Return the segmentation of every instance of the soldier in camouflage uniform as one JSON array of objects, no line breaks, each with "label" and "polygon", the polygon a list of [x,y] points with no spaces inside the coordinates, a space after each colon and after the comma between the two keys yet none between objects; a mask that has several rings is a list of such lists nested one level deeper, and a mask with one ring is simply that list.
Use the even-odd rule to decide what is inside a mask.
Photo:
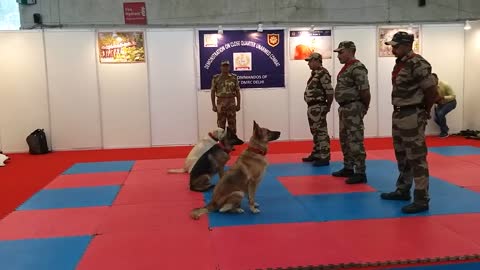
[{"label": "soldier in camouflage uniform", "polygon": [[309,156],[302,159],[305,162],[313,162],[313,166],[328,166],[330,159],[330,139],[328,133],[326,116],[330,109],[333,98],[333,89],[331,83],[331,78],[329,73],[326,69],[322,67],[322,56],[318,53],[312,53],[306,60],[312,72],[307,84],[304,95],[304,99],[308,106],[307,113],[310,130],[313,136],[313,140],[314,144],[312,152]]},{"label": "soldier in camouflage uniform", "polygon": [[425,141],[425,129],[427,121],[430,117],[430,112],[433,105],[439,98],[436,88],[436,83],[431,71],[431,65],[421,56],[412,52],[413,35],[400,31],[393,36],[392,40],[385,43],[392,46],[392,52],[397,57],[395,66],[392,73],[392,102],[394,109],[392,116],[392,132],[394,148],[400,174],[397,181],[395,191],[381,194],[381,198],[387,200],[404,200],[408,202],[411,198],[410,191],[413,179],[415,183],[414,202],[401,208],[404,213],[418,213],[429,209],[429,173],[427,161],[427,147]]},{"label": "soldier in camouflage uniform", "polygon": [[228,127],[232,129],[236,134],[236,112],[240,110],[240,89],[238,79],[236,75],[229,73],[230,64],[228,60],[221,61],[221,73],[214,75],[211,85],[211,94],[212,110],[217,113],[217,124],[219,128],[226,129],[226,122],[228,122]]},{"label": "soldier in camouflage uniform", "polygon": [[364,145],[364,126],[363,119],[368,110],[371,96],[368,78],[368,70],[360,61],[355,58],[356,47],[353,41],[344,41],[339,43],[339,47],[333,51],[338,53],[338,58],[343,67],[338,74],[335,90],[335,99],[339,106],[339,131],[341,147],[344,158],[344,167],[339,171],[332,173],[333,176],[340,177],[348,177],[345,182],[348,184],[367,183],[365,159],[366,161],[366,155]]}]

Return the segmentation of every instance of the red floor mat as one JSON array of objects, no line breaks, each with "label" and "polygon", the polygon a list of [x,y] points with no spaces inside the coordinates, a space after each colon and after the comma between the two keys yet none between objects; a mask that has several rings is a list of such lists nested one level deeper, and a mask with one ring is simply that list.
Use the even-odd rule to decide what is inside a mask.
[{"label": "red floor mat", "polygon": [[213,233],[213,243],[216,256],[221,269],[250,269],[333,264],[356,262],[370,262],[432,257],[455,256],[478,253],[480,245],[470,241],[468,235],[463,236],[449,228],[435,222],[429,217],[415,217],[413,218],[369,220],[311,223],[303,223],[214,228]]},{"label": "red floor mat", "polygon": [[97,173],[79,174],[59,175],[49,184],[44,188],[47,189],[67,188],[86,187],[102,186],[111,185],[122,185],[128,176],[128,172],[108,172],[106,173]]},{"label": "red floor mat", "polygon": [[62,236],[72,236],[93,235],[97,228],[104,218],[110,207],[89,207],[87,208],[76,208],[48,210],[20,211],[16,211],[0,221],[0,240],[10,240],[34,238],[61,237]]},{"label": "red floor mat", "polygon": [[144,232],[140,231],[128,233],[112,233],[96,236],[91,242],[77,268],[77,270],[101,270],[105,269],[126,270],[178,269],[179,270],[209,270],[216,269],[213,262],[213,257],[211,241],[208,236],[209,231],[204,229],[200,229],[195,231],[184,231],[176,230],[170,231],[164,230]]}]

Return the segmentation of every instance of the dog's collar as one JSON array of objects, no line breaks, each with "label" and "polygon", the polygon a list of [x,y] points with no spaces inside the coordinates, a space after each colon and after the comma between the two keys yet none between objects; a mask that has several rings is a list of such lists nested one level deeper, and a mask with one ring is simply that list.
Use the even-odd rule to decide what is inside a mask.
[{"label": "dog's collar", "polygon": [[227,149],[225,145],[224,146],[223,142],[219,141],[217,144],[221,149],[227,153],[229,153],[233,150],[231,149]]},{"label": "dog's collar", "polygon": [[218,138],[215,137],[212,132],[209,132],[208,134],[213,140],[218,141]]},{"label": "dog's collar", "polygon": [[250,145],[249,144],[248,149],[249,151],[265,156],[267,153],[267,149],[261,149],[254,147]]}]

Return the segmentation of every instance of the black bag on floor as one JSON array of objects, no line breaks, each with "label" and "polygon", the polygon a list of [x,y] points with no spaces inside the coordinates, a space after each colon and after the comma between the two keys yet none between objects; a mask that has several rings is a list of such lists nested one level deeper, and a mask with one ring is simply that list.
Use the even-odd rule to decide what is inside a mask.
[{"label": "black bag on floor", "polygon": [[43,129],[37,129],[27,136],[26,140],[29,147],[29,153],[32,154],[44,154],[49,152],[49,150],[47,142],[45,133]]}]

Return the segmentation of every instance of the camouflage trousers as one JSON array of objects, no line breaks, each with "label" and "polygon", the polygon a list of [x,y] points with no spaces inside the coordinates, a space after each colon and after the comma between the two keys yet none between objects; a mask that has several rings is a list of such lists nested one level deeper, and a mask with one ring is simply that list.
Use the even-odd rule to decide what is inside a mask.
[{"label": "camouflage trousers", "polygon": [[418,108],[402,111],[394,111],[392,117],[392,132],[394,148],[400,174],[397,181],[396,185],[398,189],[409,191],[411,188],[413,180],[415,181],[415,190],[425,190],[428,198],[429,178],[429,173],[427,159],[427,147],[425,141],[425,129],[427,121],[427,116],[425,110]]},{"label": "camouflage trousers", "polygon": [[326,122],[327,106],[324,104],[316,104],[318,105],[309,106],[307,110],[307,115],[311,133],[313,136],[313,140],[314,146],[311,155],[312,157],[319,158],[325,160],[330,160],[330,139],[328,134],[327,121]]},{"label": "camouflage trousers", "polygon": [[230,127],[236,134],[236,101],[235,97],[230,97],[232,98],[217,98],[217,126],[220,128],[225,129],[226,127],[226,122],[228,122],[228,127]]},{"label": "camouflage trousers", "polygon": [[354,170],[357,173],[364,174],[366,169],[365,161],[366,159],[366,154],[364,144],[364,124],[363,120],[365,106],[360,102],[354,102],[347,105],[339,107],[338,111],[339,113],[339,132],[341,148],[344,158],[344,169]]}]

